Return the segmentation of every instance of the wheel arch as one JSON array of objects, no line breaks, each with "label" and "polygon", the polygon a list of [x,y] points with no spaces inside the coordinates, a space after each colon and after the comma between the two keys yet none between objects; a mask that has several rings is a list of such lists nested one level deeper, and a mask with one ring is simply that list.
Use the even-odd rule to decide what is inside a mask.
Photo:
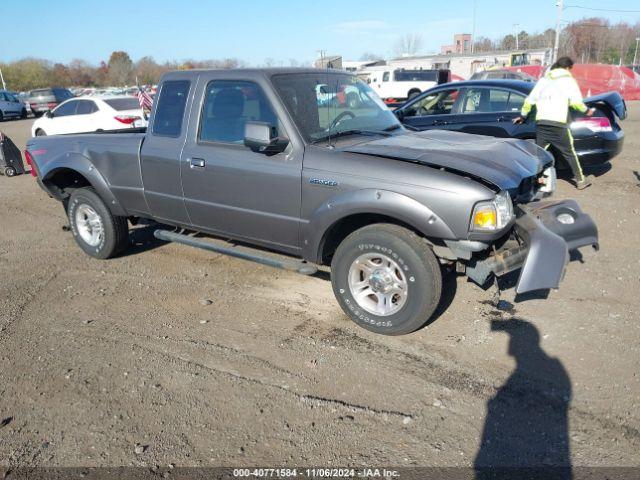
[{"label": "wheel arch", "polygon": [[441,244],[443,239],[455,238],[454,234],[445,222],[426,206],[407,196],[394,192],[370,189],[348,192],[333,200],[326,203],[316,210],[302,232],[303,255],[306,259],[319,264],[328,264],[339,243],[351,233],[359,228],[376,223],[386,223],[395,224],[411,230],[435,244]]},{"label": "wheel arch", "polygon": [[41,182],[46,191],[54,198],[62,202],[66,201],[74,190],[85,187],[92,187],[103,200],[114,215],[127,216],[126,212],[120,203],[112,193],[107,183],[86,157],[78,155],[74,156],[65,156],[63,160],[56,161],[44,172],[42,172]]}]

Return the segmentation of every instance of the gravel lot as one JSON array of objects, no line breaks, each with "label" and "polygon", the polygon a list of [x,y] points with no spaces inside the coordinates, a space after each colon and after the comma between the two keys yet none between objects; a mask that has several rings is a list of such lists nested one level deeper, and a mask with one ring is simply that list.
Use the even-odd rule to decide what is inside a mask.
[{"label": "gravel lot", "polygon": [[[460,277],[445,286],[454,303],[434,322],[416,333],[401,337],[375,336],[355,326],[340,312],[326,277],[306,277],[182,246],[153,241],[150,227],[136,229],[128,255],[107,262],[86,257],[61,227],[66,223],[62,207],[45,195],[30,175],[0,180],[0,466],[61,466],[174,465],[178,466],[315,465],[468,466],[507,459],[526,465],[571,464],[575,466],[640,466],[640,336],[638,295],[640,284],[640,103],[631,104],[624,151],[589,189],[579,192],[561,180],[558,197],[575,197],[600,225],[601,251],[583,251],[583,261],[570,264],[562,288],[546,298],[495,307],[488,302],[490,295]],[[3,122],[0,128],[23,148],[32,120]],[[513,291],[505,291],[502,298],[513,303]]]}]

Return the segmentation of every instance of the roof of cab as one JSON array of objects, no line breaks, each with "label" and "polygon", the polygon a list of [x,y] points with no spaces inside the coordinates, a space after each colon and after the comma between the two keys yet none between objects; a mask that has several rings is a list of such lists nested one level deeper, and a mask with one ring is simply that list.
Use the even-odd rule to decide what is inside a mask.
[{"label": "roof of cab", "polygon": [[178,79],[193,78],[202,73],[219,73],[223,76],[228,76],[234,74],[239,74],[245,77],[269,77],[280,74],[331,74],[354,75],[352,72],[342,70],[332,69],[302,68],[285,67],[281,68],[257,68],[235,69],[198,69],[174,71],[166,73],[162,76],[162,80],[169,79]]}]

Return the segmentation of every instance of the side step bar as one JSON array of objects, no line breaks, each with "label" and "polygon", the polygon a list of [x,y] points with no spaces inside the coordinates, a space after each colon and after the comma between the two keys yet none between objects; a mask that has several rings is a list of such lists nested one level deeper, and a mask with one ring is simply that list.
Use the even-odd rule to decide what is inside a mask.
[{"label": "side step bar", "polygon": [[318,271],[317,267],[304,261],[297,261],[293,260],[287,261],[283,261],[263,255],[254,254],[228,247],[217,245],[198,238],[166,230],[159,229],[154,231],[154,235],[157,239],[165,241],[178,243],[246,260],[255,262],[260,264],[295,272],[305,275],[313,275]]}]

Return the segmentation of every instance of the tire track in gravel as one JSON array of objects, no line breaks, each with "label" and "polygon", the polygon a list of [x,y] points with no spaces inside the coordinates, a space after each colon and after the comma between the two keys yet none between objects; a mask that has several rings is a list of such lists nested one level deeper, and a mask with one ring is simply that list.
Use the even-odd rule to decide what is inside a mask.
[{"label": "tire track in gravel", "polygon": [[126,342],[106,337],[80,335],[85,338],[98,339],[105,342],[121,344],[125,343],[131,347],[152,355],[164,357],[171,363],[179,362],[202,372],[212,373],[224,376],[234,381],[244,382],[277,391],[286,395],[296,397],[300,402],[333,409],[337,407],[352,413],[363,413],[379,417],[385,420],[390,417],[415,419],[417,414],[393,410],[381,409],[362,404],[353,403],[342,400],[305,393],[300,393],[289,388],[289,386],[266,382],[260,379],[252,377],[218,366],[207,365],[171,352],[161,351],[148,346],[133,342]]}]

